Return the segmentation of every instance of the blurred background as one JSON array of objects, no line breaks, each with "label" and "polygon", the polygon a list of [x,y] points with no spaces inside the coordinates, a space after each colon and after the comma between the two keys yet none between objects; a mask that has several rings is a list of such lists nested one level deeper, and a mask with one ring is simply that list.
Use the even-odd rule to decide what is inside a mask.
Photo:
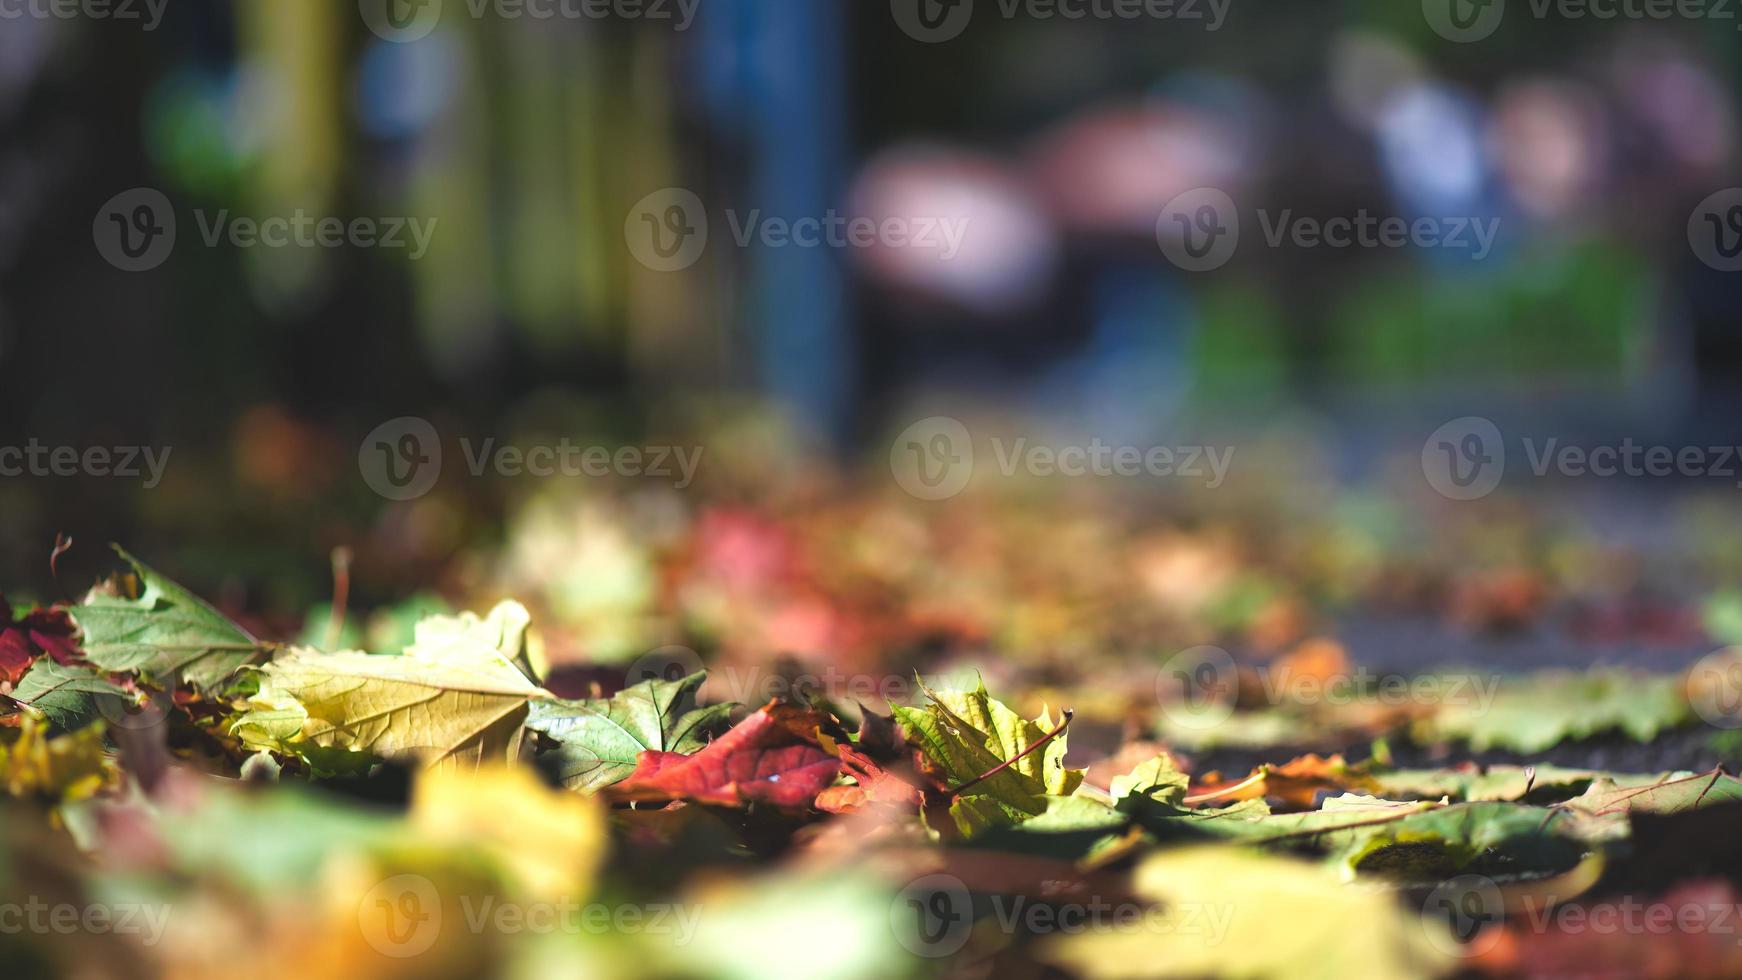
[{"label": "blurred background", "polygon": [[[45,601],[78,591],[108,564],[112,539],[228,604],[295,631],[305,609],[332,596],[331,551],[352,549],[351,601],[367,607],[417,595],[544,589],[546,613],[577,627],[574,657],[622,659],[667,641],[695,642],[697,610],[745,609],[745,582],[782,582],[762,649],[874,647],[892,599],[876,589],[953,554],[984,577],[933,584],[939,616],[998,618],[1020,641],[1068,652],[1085,610],[1014,603],[1013,566],[1113,555],[1164,608],[1298,637],[1317,602],[1354,590],[1411,596],[1466,558],[1457,615],[1487,624],[1581,589],[1620,603],[1593,614],[1603,628],[1700,649],[1699,623],[1654,601],[1653,582],[1742,585],[1721,540],[1735,516],[1735,479],[1539,481],[1466,506],[1443,499],[1421,478],[1422,440],[1448,419],[1478,414],[1512,434],[1697,446],[1736,445],[1742,289],[1689,239],[1702,206],[1737,181],[1738,22],[1730,18],[1570,19],[1515,2],[1497,27],[1446,27],[1444,2],[1246,0],[1155,6],[863,0],[734,0],[602,5],[423,0],[136,0],[138,19],[8,15],[0,31],[0,444],[173,447],[161,484],[88,476],[0,478],[0,583]],[[938,509],[901,496],[888,476],[891,435],[934,414],[1044,439],[1238,447],[1235,479],[1217,494],[1151,484],[1063,488],[1045,506],[1019,491],[1000,546],[939,539],[946,514],[994,512],[973,492]],[[705,448],[698,484],[466,478],[459,439]],[[1303,247],[1265,233],[1280,216],[1465,219],[1497,230],[1490,247]],[[428,247],[255,245],[205,233],[217,219],[298,214],[424,223]],[[383,499],[359,473],[359,447],[378,425],[408,415],[430,421],[449,461],[433,492],[408,502]],[[1240,246],[1217,268],[1191,272],[1169,258],[1169,203],[1200,187],[1222,190],[1239,210]],[[173,251],[143,272],[104,260],[102,227],[117,194],[159,190],[178,226]],[[946,249],[887,240],[795,245],[756,223],[833,217],[928,222],[965,233]],[[1274,546],[1311,596],[1246,568]],[[1095,570],[1073,569],[1064,596],[1111,602]],[[671,586],[678,565],[727,583],[705,596]],[[1099,515],[1113,530],[1084,530],[1056,515]],[[79,542],[50,574],[56,532]],[[1402,550],[1417,577],[1390,575]]]}]

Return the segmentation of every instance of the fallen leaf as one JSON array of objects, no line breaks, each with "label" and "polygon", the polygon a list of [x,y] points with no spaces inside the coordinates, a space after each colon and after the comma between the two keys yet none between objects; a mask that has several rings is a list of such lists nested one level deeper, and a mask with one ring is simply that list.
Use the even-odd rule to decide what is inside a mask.
[{"label": "fallen leaf", "polygon": [[924,802],[923,793],[919,788],[891,773],[868,755],[847,744],[841,744],[836,747],[843,774],[854,779],[854,784],[829,787],[818,795],[816,809],[832,813],[847,813],[869,805],[882,804],[916,811]]},{"label": "fallen leaf", "polygon": [[607,798],[621,803],[684,800],[730,806],[760,802],[788,808],[810,807],[838,775],[842,763],[819,744],[818,729],[829,720],[817,711],[772,702],[694,754],[653,751],[643,751],[636,769],[628,778],[604,790]]},{"label": "fallen leaf", "polygon": [[481,848],[510,873],[519,885],[536,897],[555,899],[588,894],[608,844],[606,810],[595,800],[545,786],[529,768],[491,763],[468,772],[452,767],[427,770],[416,781],[409,818],[410,828],[423,837],[440,843]]},{"label": "fallen leaf", "polygon": [[77,664],[82,658],[75,638],[78,629],[64,608],[54,607],[33,609],[22,618],[14,618],[14,612],[4,597],[0,595],[0,682],[16,684],[37,658],[45,654],[55,662],[64,665]]},{"label": "fallen leaf", "polygon": [[1668,778],[1642,785],[1622,785],[1606,775],[1594,779],[1585,793],[1563,804],[1570,809],[1598,816],[1619,813],[1671,814],[1713,805],[1742,801],[1742,781],[1718,769],[1709,772]]},{"label": "fallen leaf", "polygon": [[[1046,812],[1045,796],[1069,796],[1082,783],[1083,771],[1064,768],[1065,738],[1053,734],[1061,726],[1046,714],[1028,721],[988,695],[982,683],[974,691],[934,690],[920,685],[931,703],[921,707],[895,707],[895,715],[909,742],[922,752],[951,795],[950,814],[964,838],[993,827],[1016,824]],[[958,788],[972,786],[972,793],[958,793]],[[1038,751],[1029,751],[1049,739]]]},{"label": "fallen leaf", "polygon": [[[1540,752],[1567,740],[1581,739],[1609,731],[1620,731],[1642,742],[1693,717],[1678,678],[1652,676],[1617,670],[1594,670],[1587,672],[1554,671],[1496,679],[1477,676],[1441,678],[1444,684],[1460,683],[1471,696],[1452,698],[1416,725],[1415,734],[1419,741],[1461,741],[1479,752],[1499,747],[1525,753]],[[1480,691],[1483,684],[1493,684],[1490,702]]]},{"label": "fallen leaf", "polygon": [[1195,798],[1215,798],[1227,801],[1261,798],[1273,799],[1292,809],[1310,809],[1316,806],[1321,794],[1332,791],[1375,790],[1379,785],[1360,769],[1349,766],[1341,754],[1327,758],[1308,753],[1279,766],[1262,765],[1256,768],[1247,776],[1239,780],[1226,780],[1217,773],[1206,774],[1203,780],[1191,786],[1190,795]]},{"label": "fallen leaf", "polygon": [[101,726],[91,726],[75,732],[50,737],[46,724],[26,713],[17,728],[8,730],[9,738],[0,743],[0,779],[9,795],[15,798],[35,798],[58,804],[89,798],[117,779],[114,764],[106,755]]},{"label": "fallen leaf", "polygon": [[91,667],[78,665],[64,665],[51,658],[37,660],[12,691],[11,698],[43,712],[55,725],[68,730],[80,728],[98,717],[97,697],[126,698],[126,692]]},{"label": "fallen leaf", "polygon": [[1295,977],[1331,980],[1357,976],[1377,980],[1434,976],[1450,968],[1450,958],[1436,947],[1427,930],[1438,927],[1406,912],[1386,893],[1342,886],[1333,872],[1321,866],[1230,847],[1200,846],[1157,853],[1145,859],[1133,873],[1133,890],[1156,905],[1158,909],[1129,928],[1060,936],[1041,943],[1037,957],[1089,980],[1139,980],[1162,977]]},{"label": "fallen leaf", "polygon": [[701,750],[709,737],[724,727],[734,703],[726,703],[695,709],[695,694],[708,676],[700,672],[676,681],[652,679],[634,685],[607,699],[539,701],[533,705],[526,727],[550,738],[557,746],[544,756],[553,762],[557,776],[572,790],[596,790],[625,779],[634,771],[641,753],[648,750],[686,754]]},{"label": "fallen leaf", "polygon": [[116,547],[116,551],[133,567],[140,588],[136,598],[126,596],[113,589],[96,589],[72,613],[83,634],[82,649],[90,663],[106,671],[142,673],[168,689],[183,681],[199,688],[210,688],[227,680],[239,667],[265,657],[270,648],[189,592]]},{"label": "fallen leaf", "polygon": [[[476,634],[469,642],[413,645],[404,656],[385,656],[354,652],[328,653],[293,649],[260,668],[260,689],[231,727],[246,745],[309,758],[310,748],[340,750],[341,754],[409,758],[431,765],[460,765],[463,769],[494,761],[517,760],[531,701],[551,698],[513,663],[508,648]],[[445,637],[455,632],[444,625],[436,628]],[[317,764],[330,765],[332,760],[315,758]]]}]

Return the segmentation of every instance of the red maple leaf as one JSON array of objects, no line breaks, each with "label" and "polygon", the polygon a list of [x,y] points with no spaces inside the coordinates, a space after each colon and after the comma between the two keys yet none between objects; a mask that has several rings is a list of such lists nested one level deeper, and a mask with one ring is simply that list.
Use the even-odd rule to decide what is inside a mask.
[{"label": "red maple leaf", "polygon": [[916,811],[924,802],[924,794],[920,789],[890,772],[869,756],[843,743],[838,749],[843,771],[855,779],[856,785],[832,786],[822,792],[815,803],[818,809],[832,813],[852,812],[870,804],[887,804]]},{"label": "red maple leaf", "polygon": [[36,608],[21,619],[15,619],[11,606],[0,596],[0,680],[15,684],[40,655],[46,654],[62,665],[77,663],[83,659],[75,639],[77,628],[63,607]]},{"label": "red maple leaf", "polygon": [[818,794],[834,782],[840,770],[840,760],[821,746],[818,727],[828,723],[825,716],[813,710],[771,703],[692,755],[648,750],[640,754],[636,770],[626,779],[605,791],[606,797],[619,802],[645,802],[683,800],[732,806],[756,801],[789,808],[812,807]]}]

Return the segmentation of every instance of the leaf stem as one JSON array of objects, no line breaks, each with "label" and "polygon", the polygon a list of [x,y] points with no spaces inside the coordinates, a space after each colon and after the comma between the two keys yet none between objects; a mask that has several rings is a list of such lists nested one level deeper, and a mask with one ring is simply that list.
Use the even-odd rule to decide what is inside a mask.
[{"label": "leaf stem", "polygon": [[341,546],[334,549],[331,555],[334,583],[334,591],[325,638],[327,652],[336,651],[342,638],[343,626],[347,611],[352,553],[349,548]]},{"label": "leaf stem", "polygon": [[1229,785],[1213,791],[1192,796],[1183,797],[1181,802],[1188,805],[1192,805],[1213,800],[1236,793],[1256,783],[1262,783],[1268,773],[1268,767],[1261,767],[1245,779],[1235,784]]},{"label": "leaf stem", "polygon": [[948,796],[952,798],[959,796],[962,792],[1007,769],[1040,748],[1065,731],[1072,719],[1074,712],[1066,708],[1063,712],[1063,719],[1057,727],[1010,759],[949,791]]}]

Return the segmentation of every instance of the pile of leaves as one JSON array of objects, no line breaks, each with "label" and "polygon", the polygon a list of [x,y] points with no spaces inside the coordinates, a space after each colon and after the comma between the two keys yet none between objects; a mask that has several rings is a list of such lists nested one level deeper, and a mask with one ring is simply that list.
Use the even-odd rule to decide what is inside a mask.
[{"label": "pile of leaves", "polygon": [[[333,651],[260,639],[181,586],[123,553],[128,569],[74,606],[0,611],[0,680],[11,704],[0,739],[6,798],[0,876],[31,927],[0,930],[0,948],[21,975],[505,976],[574,973],[631,977],[930,976],[1052,969],[1087,978],[1174,976],[1731,975],[1742,973],[1742,946],[1711,916],[1690,928],[1685,910],[1741,909],[1742,853],[1729,829],[1742,811],[1742,783],[1722,770],[1616,772],[1527,763],[1399,765],[1387,741],[1528,753],[1599,735],[1645,740],[1698,723],[1682,678],[1550,674],[1509,679],[1477,707],[1377,712],[1239,695],[1289,673],[1348,671],[1323,644],[1239,677],[1216,724],[1183,726],[1165,697],[1119,729],[1061,702],[1020,711],[975,680],[915,680],[907,702],[850,705],[823,698],[704,703],[706,672],[651,677],[573,698],[552,691],[529,610],[510,599],[481,614],[423,617],[397,652]],[[1364,759],[1286,750],[1325,737],[1380,740]],[[1218,743],[1273,757],[1226,774],[1202,762]],[[1638,931],[1590,928],[1607,910],[1669,909],[1669,929],[1649,910]],[[1072,749],[1084,724],[1100,747]]]}]

